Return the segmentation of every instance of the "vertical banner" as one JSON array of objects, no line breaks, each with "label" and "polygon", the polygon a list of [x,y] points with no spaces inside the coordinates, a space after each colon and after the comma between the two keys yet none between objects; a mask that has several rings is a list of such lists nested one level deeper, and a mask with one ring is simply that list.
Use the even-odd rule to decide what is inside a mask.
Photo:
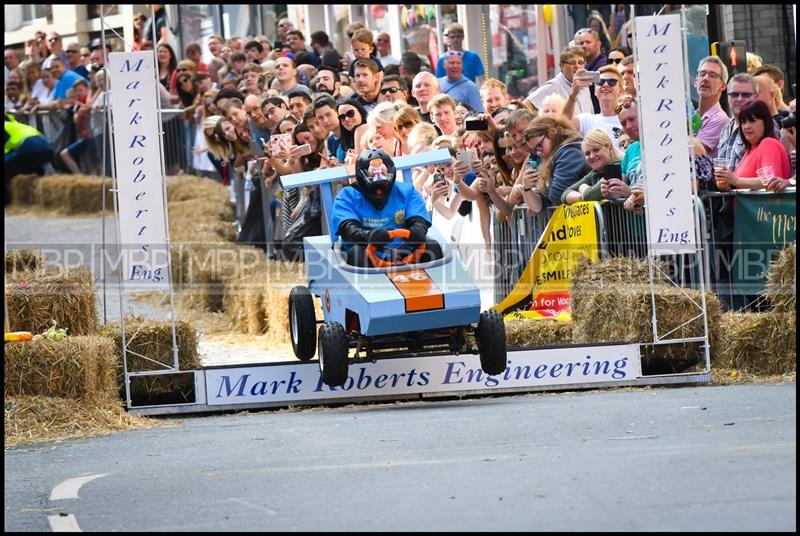
[{"label": "vertical banner", "polygon": [[159,137],[158,97],[155,82],[155,58],[151,51],[110,53],[109,58],[109,71],[113,85],[113,103],[112,110],[116,167],[120,248],[124,273],[122,279],[126,289],[147,290],[164,290],[169,288],[170,281],[165,206]]},{"label": "vertical banner", "polygon": [[639,58],[637,62],[638,78],[640,137],[642,148],[642,167],[644,171],[649,250],[650,255],[664,255],[696,252],[696,241],[689,159],[686,107],[687,102],[680,14],[644,17],[635,17],[636,43]]},{"label": "vertical banner", "polygon": [[523,306],[528,310],[513,312],[513,318],[571,320],[571,277],[580,259],[586,257],[593,262],[597,262],[599,258],[597,228],[594,202],[582,202],[571,205],[560,205],[552,215],[523,273],[515,286],[504,300],[492,308],[504,314]]}]

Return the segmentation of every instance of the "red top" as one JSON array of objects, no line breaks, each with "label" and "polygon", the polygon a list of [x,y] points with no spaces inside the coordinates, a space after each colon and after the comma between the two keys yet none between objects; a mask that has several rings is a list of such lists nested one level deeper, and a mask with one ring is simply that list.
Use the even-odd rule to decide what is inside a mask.
[{"label": "red top", "polygon": [[775,138],[768,137],[761,140],[759,144],[747,150],[735,169],[735,173],[737,177],[753,178],[757,177],[756,170],[764,166],[770,165],[773,166],[774,176],[788,180],[791,174],[788,154],[783,144]]}]

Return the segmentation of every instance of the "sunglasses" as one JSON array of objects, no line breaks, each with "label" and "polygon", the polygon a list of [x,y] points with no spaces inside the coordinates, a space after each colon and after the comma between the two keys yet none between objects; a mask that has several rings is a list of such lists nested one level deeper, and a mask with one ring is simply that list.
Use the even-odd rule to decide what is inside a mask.
[{"label": "sunglasses", "polygon": [[586,64],[585,60],[574,60],[572,61],[563,61],[562,64],[571,65],[573,66],[578,65],[584,65]]},{"label": "sunglasses", "polygon": [[754,93],[750,92],[729,92],[728,95],[731,98],[735,99],[740,98],[745,99],[753,97]]},{"label": "sunglasses", "polygon": [[352,109],[342,114],[338,115],[339,120],[342,121],[345,119],[350,119],[354,118],[356,114],[356,110]]},{"label": "sunglasses", "polygon": [[615,58],[613,59],[609,58],[608,61],[609,63],[618,64],[622,62],[623,58]]},{"label": "sunglasses", "polygon": [[624,109],[627,109],[631,107],[631,105],[636,101],[632,98],[626,98],[620,102],[615,108],[615,113],[618,114]]},{"label": "sunglasses", "polygon": [[409,128],[411,128],[415,126],[415,123],[411,122],[406,122],[398,126],[400,129]]},{"label": "sunglasses", "polygon": [[401,89],[397,87],[390,87],[386,88],[382,88],[379,92],[383,95],[390,94],[388,93],[394,94],[400,91],[401,91]]},{"label": "sunglasses", "polygon": [[462,57],[464,56],[464,52],[460,51],[449,50],[446,54],[447,57]]},{"label": "sunglasses", "polygon": [[597,86],[602,86],[607,84],[609,87],[613,87],[617,85],[618,81],[616,78],[610,79],[602,79],[602,78],[597,81]]},{"label": "sunglasses", "polygon": [[50,38],[49,37],[48,42],[54,42],[59,40],[59,38],[58,38],[52,37],[54,38]]}]

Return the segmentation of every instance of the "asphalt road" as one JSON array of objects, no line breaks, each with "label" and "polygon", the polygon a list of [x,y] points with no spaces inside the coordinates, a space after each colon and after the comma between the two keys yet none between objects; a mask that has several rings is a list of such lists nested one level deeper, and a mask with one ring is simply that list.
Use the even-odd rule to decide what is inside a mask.
[{"label": "asphalt road", "polygon": [[623,389],[347,406],[169,419],[174,426],[130,431],[105,437],[5,449],[5,531],[81,530],[86,531],[354,531],[359,530],[516,531],[796,531],[796,383],[784,384]]}]

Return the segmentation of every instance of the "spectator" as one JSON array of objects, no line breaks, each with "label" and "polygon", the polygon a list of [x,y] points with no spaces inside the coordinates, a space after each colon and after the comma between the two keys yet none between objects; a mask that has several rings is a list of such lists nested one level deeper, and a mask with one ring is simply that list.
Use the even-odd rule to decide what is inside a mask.
[{"label": "spectator", "polygon": [[61,36],[55,32],[51,32],[48,36],[48,43],[50,51],[50,55],[45,59],[42,65],[43,68],[49,68],[52,60],[59,57],[66,66],[68,63],[68,59],[66,54],[63,49]]},{"label": "spectator", "polygon": [[744,139],[740,136],[739,114],[743,108],[757,99],[759,85],[754,77],[745,73],[736,73],[730,79],[727,86],[727,95],[731,118],[721,131],[716,153],[718,158],[725,158],[729,160],[729,169],[735,169],[745,153]]},{"label": "spectator", "polygon": [[[367,121],[367,125],[375,130],[382,140],[378,143],[385,148],[386,152],[393,157],[402,156],[401,142],[395,138],[394,118],[406,104],[401,102],[393,101],[381,102],[368,114]],[[369,147],[367,143],[363,143],[363,147]],[[366,134],[364,138],[369,138]]]},{"label": "spectator", "polygon": [[[261,94],[264,86],[263,69],[261,65],[257,63],[248,63],[242,70],[242,82],[247,90],[247,94],[255,95],[257,96]],[[242,91],[243,95],[246,92]]]},{"label": "spectator", "polygon": [[29,49],[27,44],[26,47],[26,57],[31,60],[41,65],[48,56],[49,58],[50,52],[46,38],[46,34],[43,32],[38,32],[34,40],[29,41]]},{"label": "spectator", "polygon": [[597,11],[593,11],[587,18],[586,26],[597,33],[600,36],[601,48],[602,53],[608,55],[611,48],[611,40],[605,23]]},{"label": "spectator", "polygon": [[412,94],[419,104],[417,110],[424,122],[433,124],[429,108],[429,103],[434,96],[440,93],[440,88],[438,79],[430,73],[426,72],[420,72],[414,78],[412,86]]},{"label": "spectator", "polygon": [[[586,64],[585,53],[581,47],[567,47],[561,51],[559,58],[561,71],[553,78],[547,81],[531,93],[527,98],[534,106],[536,110],[542,109],[544,97],[554,92],[559,93],[566,101],[573,87],[574,77],[577,71],[584,69]],[[590,90],[586,87],[580,87],[576,99],[576,113],[594,113]]]},{"label": "spectator", "polygon": [[268,122],[267,124],[273,133],[278,132],[278,126],[281,120],[289,113],[286,101],[280,97],[268,97],[262,101],[262,111]]},{"label": "spectator", "polygon": [[[599,35],[596,31],[586,28],[582,28],[575,33],[574,40],[577,46],[581,47],[584,51],[586,62],[586,70],[591,71],[597,71],[608,63],[606,55],[602,53],[601,46],[601,41]],[[595,92],[595,88],[591,88],[590,93],[595,113],[600,113],[600,106]]]},{"label": "spectator", "polygon": [[5,85],[5,112],[11,111],[22,110],[24,103],[24,99],[21,98],[22,92],[21,87],[23,83],[15,80],[8,80]]},{"label": "spectator", "polygon": [[511,112],[505,122],[505,126],[507,135],[511,142],[511,148],[526,148],[525,133],[530,123],[535,117],[525,109],[521,109]]},{"label": "spectator", "polygon": [[79,174],[82,172],[78,162],[89,146],[89,139],[90,135],[89,124],[89,115],[91,108],[89,100],[89,82],[83,78],[78,78],[73,85],[74,97],[74,103],[72,107],[73,119],[77,134],[77,139],[65,148],[61,150],[59,154],[62,160],[73,174]]},{"label": "spectator", "polygon": [[305,113],[312,101],[311,97],[304,91],[293,91],[288,94],[289,103],[288,104],[290,113],[298,122],[302,120]]},{"label": "spectator", "polygon": [[243,102],[243,109],[248,118],[247,125],[252,139],[258,143],[261,147],[269,140],[271,133],[268,120],[262,109],[262,99],[259,95],[249,94]]},{"label": "spectator", "polygon": [[[484,67],[480,57],[477,53],[463,49],[464,32],[464,26],[458,23],[452,23],[448,27],[444,34],[447,51],[463,52],[463,75],[476,85],[481,86],[484,80]],[[440,56],[438,60],[435,73],[438,78],[444,77],[447,73],[444,63],[447,56]]]},{"label": "spectator", "polygon": [[173,72],[171,78],[168,88],[172,97],[172,104],[180,104],[180,99],[178,93],[178,88],[177,79],[179,75],[187,75],[192,81],[197,72],[197,68],[193,61],[189,60],[182,60],[177,63],[176,68]]},{"label": "spectator", "polygon": [[788,107],[783,101],[782,91],[783,83],[783,71],[773,65],[765,64],[755,70],[753,75],[758,83],[759,89],[758,98],[767,104],[771,115],[779,126],[782,116],[788,115],[789,111]]},{"label": "spectator", "polygon": [[[345,71],[349,72],[351,64],[356,60],[352,50],[347,50],[341,58],[340,68]],[[364,23],[360,21],[352,21],[346,28],[347,39],[351,40],[357,30],[362,29],[366,27]]]},{"label": "spectator", "polygon": [[353,65],[355,76],[355,93],[348,98],[348,102],[356,102],[368,112],[376,106],[383,78],[383,74],[377,63],[372,59],[357,59]]},{"label": "spectator", "polygon": [[63,60],[59,57],[52,57],[50,63],[50,70],[56,80],[53,95],[53,100],[63,101],[67,99],[67,91],[72,88],[73,84],[78,80],[86,80],[78,74],[74,72],[66,70],[66,66]]},{"label": "spectator", "polygon": [[358,101],[348,100],[338,105],[338,116],[341,126],[341,143],[337,153],[337,158],[340,162],[351,163],[355,163],[357,142],[361,138],[366,128],[366,123],[368,112]]},{"label": "spectator", "polygon": [[177,59],[174,51],[170,45],[166,44],[160,44],[157,49],[158,75],[159,81],[164,88],[169,88],[169,84],[177,65]]},{"label": "spectator", "polygon": [[620,68],[623,60],[628,56],[631,56],[632,54],[631,50],[627,47],[615,47],[608,52],[608,65],[613,64]]},{"label": "spectator", "polygon": [[261,42],[257,40],[253,39],[248,41],[245,45],[245,55],[248,62],[260,64],[266,59],[266,54],[264,54],[264,48]]},{"label": "spectator", "polygon": [[355,63],[359,60],[365,60],[369,59],[374,61],[378,67],[379,71],[383,72],[383,66],[378,56],[376,46],[373,40],[372,32],[365,28],[363,28],[355,31],[351,39],[351,47],[355,61],[350,65],[349,72],[350,77],[355,77]]},{"label": "spectator", "polygon": [[449,136],[455,135],[457,130],[456,117],[456,105],[452,98],[444,94],[438,94],[430,100],[429,107],[431,116],[433,120],[433,123],[441,134]]},{"label": "spectator", "polygon": [[275,80],[277,81],[282,96],[287,96],[294,91],[301,91],[308,92],[308,88],[298,83],[297,74],[295,63],[291,58],[285,57],[280,57],[275,60],[275,67],[276,75]]},{"label": "spectator", "polygon": [[326,65],[321,65],[314,80],[312,80],[312,89],[316,92],[324,92],[334,97],[338,97],[341,84],[339,83],[338,71]]},{"label": "spectator", "polygon": [[414,108],[407,104],[400,108],[394,116],[393,121],[393,128],[395,137],[399,143],[399,149],[400,155],[408,155],[412,154],[412,148],[409,141],[410,133],[416,125],[421,122],[421,118]]},{"label": "spectator", "polygon": [[66,48],[65,53],[67,60],[67,65],[71,71],[75,72],[81,76],[87,79],[89,78],[89,72],[81,60],[81,46],[77,43],[70,43]]},{"label": "spectator", "polygon": [[57,80],[50,69],[41,69],[41,75],[42,89],[38,92],[34,92],[26,104],[26,109],[32,113],[36,113],[40,109],[53,109],[56,104],[54,96],[54,91]]},{"label": "spectator", "polygon": [[575,79],[563,112],[564,117],[571,121],[576,129],[583,136],[589,131],[595,128],[599,128],[605,131],[611,138],[616,148],[618,148],[619,138],[623,131],[618,117],[614,110],[621,94],[622,84],[622,76],[615,66],[605,66],[600,68],[599,80],[595,86],[595,92],[600,103],[601,112],[597,114],[580,113],[573,117],[576,95],[581,88],[586,88],[592,85],[590,79],[581,77],[579,71]]},{"label": "spectator", "polygon": [[210,53],[213,58],[219,58],[222,47],[225,41],[221,35],[213,34],[208,37],[207,46]]},{"label": "spectator", "polygon": [[337,158],[339,162],[344,162],[339,156],[339,150],[341,142],[342,131],[340,123],[336,101],[330,95],[322,95],[314,99],[311,108],[320,126],[328,132],[326,143],[327,151],[329,156]]},{"label": "spectator", "polygon": [[288,32],[294,29],[293,23],[287,18],[283,18],[278,21],[276,28],[276,39],[273,49],[279,50],[283,48],[286,44],[286,38]]},{"label": "spectator", "polygon": [[763,65],[763,61],[762,57],[754,53],[750,52],[746,52],[746,56],[747,72],[749,74],[754,75],[754,71]]},{"label": "spectator", "polygon": [[[4,51],[4,63],[6,68],[10,71],[17,68],[20,64],[19,56],[16,49],[8,47],[6,47]],[[34,63],[39,63],[34,61]]]},{"label": "spectator", "polygon": [[526,141],[531,151],[541,157],[542,161],[537,170],[527,169],[522,173],[523,197],[528,205],[529,210],[538,213],[544,206],[560,204],[563,191],[590,171],[582,152],[580,135],[569,121],[561,118],[536,117],[525,131]]},{"label": "spectator", "polygon": [[634,59],[633,55],[629,55],[623,59],[620,65],[623,78],[623,90],[625,94],[635,98],[637,93],[636,82]]},{"label": "spectator", "polygon": [[448,51],[445,55],[445,60],[444,64],[447,75],[438,79],[442,92],[450,96],[455,102],[468,104],[473,110],[483,112],[483,105],[481,101],[480,92],[477,85],[462,74],[464,52],[454,51]]},{"label": "spectator", "polygon": [[722,109],[719,103],[728,80],[728,73],[727,68],[718,56],[707,56],[700,61],[696,75],[695,84],[699,97],[699,105],[696,111],[702,119],[702,125],[696,134],[696,138],[702,143],[706,151],[712,158],[716,156],[716,150],[720,137],[721,132],[728,122],[729,118]]},{"label": "spectator", "polygon": [[572,204],[582,201],[599,201],[603,199],[601,188],[602,180],[614,177],[605,177],[604,172],[606,166],[610,164],[620,164],[620,154],[613,144],[611,139],[602,129],[592,129],[586,136],[582,142],[581,147],[591,171],[578,181],[570,186],[562,193],[561,202],[565,204]]},{"label": "spectator", "polygon": [[385,32],[378,33],[376,40],[376,44],[379,60],[383,66],[399,64],[399,60],[391,54],[391,41],[389,33]]},{"label": "spectator", "polygon": [[[727,169],[716,169],[716,179],[723,179],[732,187],[739,189],[749,188],[755,190],[764,188],[769,191],[783,191],[789,184],[788,179],[791,173],[788,154],[783,144],[777,139],[774,130],[775,126],[770,115],[768,106],[759,99],[743,107],[739,115],[739,122],[741,126],[740,134],[746,149],[745,154],[734,171]],[[758,175],[758,170],[770,165],[772,169],[772,177],[763,181]]]},{"label": "spectator", "polygon": [[399,75],[388,75],[383,78],[378,102],[398,101],[407,104],[408,94],[409,96],[408,87],[404,78]]},{"label": "spectator", "polygon": [[303,52],[309,55],[311,62],[315,67],[320,65],[320,59],[318,55],[312,51],[306,48],[304,34],[298,30],[290,30],[286,35],[286,44],[294,54],[297,61],[298,55]]},{"label": "spectator", "polygon": [[191,60],[196,66],[196,71],[204,73],[208,72],[208,65],[202,61],[202,50],[199,44],[192,42],[187,45],[185,49],[185,55],[186,59]]},{"label": "spectator", "polygon": [[484,111],[488,114],[492,114],[496,111],[507,106],[509,101],[509,97],[506,86],[500,81],[494,78],[488,78],[480,88],[481,99]]},{"label": "spectator", "polygon": [[324,31],[320,30],[313,32],[310,36],[310,46],[318,58],[322,59],[325,52],[333,50],[333,46],[330,41],[328,34]]},{"label": "spectator", "polygon": [[556,93],[552,93],[545,97],[542,102],[542,106],[541,115],[554,118],[562,116],[566,101],[562,96]]},{"label": "spectator", "polygon": [[172,46],[170,42],[170,31],[167,19],[166,11],[163,5],[150,5],[152,12],[152,16],[145,22],[143,30],[143,39],[154,40],[157,45],[168,45]]}]

